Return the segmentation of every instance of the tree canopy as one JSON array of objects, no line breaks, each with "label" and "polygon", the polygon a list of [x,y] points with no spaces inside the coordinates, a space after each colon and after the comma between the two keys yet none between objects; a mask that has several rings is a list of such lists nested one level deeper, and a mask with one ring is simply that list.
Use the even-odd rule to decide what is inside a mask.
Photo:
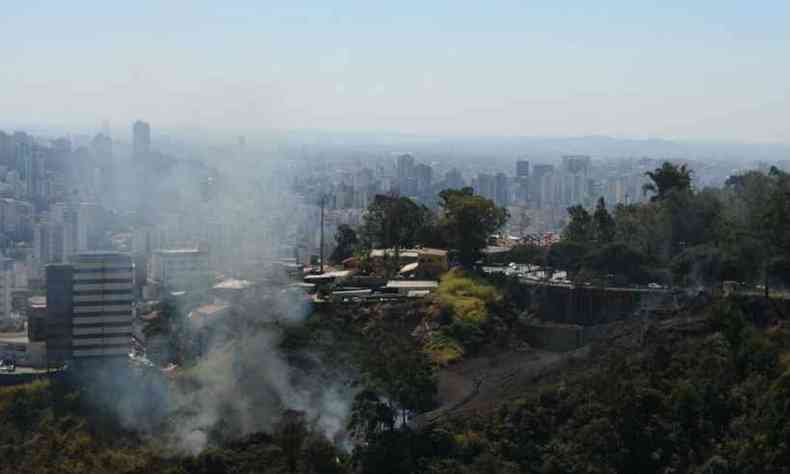
[{"label": "tree canopy", "polygon": [[336,263],[344,260],[352,256],[355,249],[359,242],[357,235],[353,228],[346,224],[341,224],[338,228],[335,235],[336,246],[331,255],[330,260]]},{"label": "tree canopy", "polygon": [[507,210],[496,206],[493,201],[474,194],[472,188],[467,187],[462,189],[446,189],[439,193],[441,211],[440,226],[450,246],[458,251],[459,259],[462,264],[466,266],[472,265],[480,258],[482,249],[486,247],[489,236],[503,226],[508,218]]},{"label": "tree canopy", "polygon": [[384,195],[376,195],[373,201],[368,207],[363,217],[363,223],[360,230],[360,236],[363,244],[370,248],[406,248],[415,245],[419,231],[429,220],[431,215],[429,209],[423,205],[418,204],[406,197],[396,197]]},{"label": "tree canopy", "polygon": [[648,171],[644,174],[651,179],[652,183],[646,183],[643,187],[643,191],[655,193],[650,199],[654,201],[660,201],[666,199],[673,191],[685,191],[691,189],[691,177],[692,171],[687,168],[685,164],[678,166],[668,162],[664,162],[661,167],[652,171]]}]

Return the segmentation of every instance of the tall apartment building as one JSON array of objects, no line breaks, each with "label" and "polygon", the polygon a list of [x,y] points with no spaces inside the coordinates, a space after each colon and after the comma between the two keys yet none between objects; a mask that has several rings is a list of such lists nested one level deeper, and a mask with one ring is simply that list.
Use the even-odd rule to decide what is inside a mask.
[{"label": "tall apartment building", "polygon": [[495,179],[495,202],[497,206],[506,206],[510,205],[510,184],[508,179],[505,174],[500,172],[496,174]]},{"label": "tall apartment building", "polygon": [[466,184],[461,173],[458,169],[454,168],[446,172],[445,177],[445,188],[456,189],[463,188]]},{"label": "tall apartment building", "polygon": [[0,256],[0,318],[9,317],[12,309],[12,291],[14,287],[14,280],[13,259]]},{"label": "tall apartment building", "polygon": [[433,170],[431,166],[422,163],[414,166],[414,171],[416,182],[416,193],[419,195],[426,195],[431,191]]},{"label": "tall apartment building", "polygon": [[495,201],[496,197],[496,183],[494,175],[483,173],[479,173],[477,179],[477,186],[475,190],[479,195],[488,199]]},{"label": "tall apartment building", "polygon": [[91,252],[74,255],[69,264],[55,264],[47,266],[46,273],[47,295],[47,338],[48,358],[51,363],[58,364],[71,360],[122,358],[128,357],[131,349],[133,310],[133,264],[129,255],[116,252]]},{"label": "tall apartment building", "polygon": [[158,250],[154,252],[151,264],[150,279],[158,283],[164,288],[171,291],[186,290],[192,288],[206,288],[212,286],[212,276],[209,264],[209,253],[207,249],[191,248],[189,249],[176,249]]},{"label": "tall apartment building", "polygon": [[60,259],[52,261],[56,261],[66,262],[73,255],[79,252],[79,237],[80,233],[79,218],[79,208],[78,204],[70,202],[60,202],[52,205],[50,215],[52,223],[59,225],[62,229],[62,239],[60,242],[63,248],[59,250]]},{"label": "tall apartment building", "polygon": [[529,178],[530,174],[530,164],[528,160],[518,160],[516,163],[516,178]]},{"label": "tall apartment building", "polygon": [[530,188],[531,199],[534,200],[539,207],[545,206],[548,202],[553,201],[553,190],[549,191],[552,179],[546,177],[554,174],[554,166],[549,164],[535,164],[532,168]]},{"label": "tall apartment building", "polygon": [[138,157],[148,154],[150,152],[151,136],[151,129],[148,123],[141,121],[136,121],[133,125],[133,154]]}]

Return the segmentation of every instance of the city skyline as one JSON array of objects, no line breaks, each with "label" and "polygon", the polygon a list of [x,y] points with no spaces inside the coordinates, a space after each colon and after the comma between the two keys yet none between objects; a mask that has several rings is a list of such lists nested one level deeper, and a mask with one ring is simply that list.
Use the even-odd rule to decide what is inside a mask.
[{"label": "city skyline", "polygon": [[[107,118],[116,132],[141,117],[160,130],[210,129],[229,134],[276,130],[387,131],[421,135],[539,136],[559,137],[601,135],[625,138],[790,143],[790,67],[783,58],[788,56],[790,10],[784,1],[762,2],[761,8],[707,1],[647,7],[614,0],[597,5],[499,2],[492,7],[448,4],[380,6],[341,2],[330,7],[307,3],[295,8],[276,3],[263,7],[241,0],[224,7],[202,3],[185,5],[148,2],[109,6],[94,1],[70,5],[50,3],[7,5],[0,23],[0,38],[8,73],[0,77],[0,104],[11,127],[42,123],[74,129],[95,129]],[[32,24],[41,32],[30,36]]]}]

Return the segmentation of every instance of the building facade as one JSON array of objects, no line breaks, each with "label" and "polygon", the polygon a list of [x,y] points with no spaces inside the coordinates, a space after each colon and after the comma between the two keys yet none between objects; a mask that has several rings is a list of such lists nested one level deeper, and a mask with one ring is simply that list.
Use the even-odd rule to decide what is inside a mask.
[{"label": "building facade", "polygon": [[178,249],[158,250],[153,253],[151,265],[150,279],[170,291],[175,291],[199,288],[208,288],[212,286],[212,275],[209,263],[209,250],[194,248],[192,249]]},{"label": "building facade", "polygon": [[48,358],[50,363],[61,364],[69,360],[124,358],[131,352],[133,311],[133,262],[127,254],[112,252],[91,252],[74,255],[70,264],[54,264],[47,267],[47,336]]}]

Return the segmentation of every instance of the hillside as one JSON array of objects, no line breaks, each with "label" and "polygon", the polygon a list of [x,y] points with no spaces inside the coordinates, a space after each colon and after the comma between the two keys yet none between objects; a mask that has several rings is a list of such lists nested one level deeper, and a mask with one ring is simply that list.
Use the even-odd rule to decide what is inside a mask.
[{"label": "hillside", "polygon": [[[287,328],[280,345],[287,357],[301,358],[306,347],[319,359],[333,359],[336,367],[357,367],[355,397],[346,441],[334,446],[302,413],[285,411],[269,432],[233,433],[230,425],[216,424],[208,448],[194,456],[174,448],[169,440],[179,423],[177,413],[149,431],[130,430],[93,400],[83,387],[59,379],[0,390],[0,473],[80,472],[107,473],[169,472],[176,473],[254,472],[291,473],[376,473],[657,472],[783,472],[790,463],[787,408],[790,404],[790,333],[770,305],[755,304],[756,298],[694,298],[675,313],[651,321],[627,320],[610,323],[586,348],[568,353],[551,353],[516,344],[517,324],[503,331],[511,337],[492,337],[508,327],[509,312],[492,298],[488,315],[495,324],[481,326],[484,336],[492,341],[467,352],[453,363],[438,363],[425,352],[429,338],[420,328],[431,324],[434,332],[446,329],[449,322],[434,321],[441,312],[441,296],[431,300],[356,308],[345,306],[328,307],[313,315],[304,326]],[[389,400],[380,398],[373,393],[389,394]]]}]

